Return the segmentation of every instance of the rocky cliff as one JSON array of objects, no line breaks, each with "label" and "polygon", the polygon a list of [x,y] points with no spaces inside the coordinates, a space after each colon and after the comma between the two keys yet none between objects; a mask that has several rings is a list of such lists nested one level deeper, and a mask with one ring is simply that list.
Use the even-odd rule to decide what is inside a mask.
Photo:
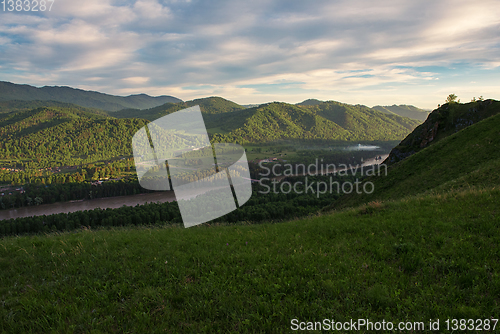
[{"label": "rocky cliff", "polygon": [[428,146],[450,135],[482,120],[500,112],[500,102],[492,99],[487,100],[472,102],[464,104],[456,103],[448,103],[444,104],[430,113],[426,121],[419,126],[411,133],[397,146],[393,149],[384,163],[390,165],[402,160]]}]

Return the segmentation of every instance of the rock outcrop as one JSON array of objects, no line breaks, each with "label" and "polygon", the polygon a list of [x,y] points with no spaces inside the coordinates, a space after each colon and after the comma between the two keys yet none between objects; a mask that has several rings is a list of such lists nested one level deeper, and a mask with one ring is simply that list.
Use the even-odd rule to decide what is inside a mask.
[{"label": "rock outcrop", "polygon": [[426,121],[419,126],[411,133],[397,146],[393,149],[384,163],[389,165],[398,162],[438,141],[443,138],[459,131],[486,118],[494,115],[500,112],[500,102],[495,100],[488,99],[488,100],[472,102],[466,104],[452,103],[444,104],[430,113]]}]

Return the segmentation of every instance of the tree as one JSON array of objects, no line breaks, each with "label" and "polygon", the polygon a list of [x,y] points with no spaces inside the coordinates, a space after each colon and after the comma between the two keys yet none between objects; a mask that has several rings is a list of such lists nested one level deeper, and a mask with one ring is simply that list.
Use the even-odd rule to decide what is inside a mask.
[{"label": "tree", "polygon": [[[457,96],[455,94],[451,94],[446,98],[446,102],[449,103],[453,103],[457,102]],[[460,101],[461,100],[458,100],[458,104]]]}]

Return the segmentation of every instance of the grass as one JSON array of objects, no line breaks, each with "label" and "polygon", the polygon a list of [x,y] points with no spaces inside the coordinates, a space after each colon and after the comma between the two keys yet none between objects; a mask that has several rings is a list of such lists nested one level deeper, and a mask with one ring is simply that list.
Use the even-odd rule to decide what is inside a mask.
[{"label": "grass", "polygon": [[500,114],[496,114],[443,139],[436,143],[389,167],[387,176],[374,177],[366,180],[374,183],[375,191],[371,194],[365,194],[361,196],[346,196],[339,201],[332,204],[332,207],[349,207],[376,200],[385,200],[402,198],[408,194],[416,194],[428,192],[445,192],[452,188],[476,186],[500,185],[500,180],[498,170],[500,163]]},{"label": "grass", "polygon": [[203,225],[192,228],[127,228],[8,238],[0,239],[0,331],[10,333],[154,333],[158,332],[177,333],[275,333],[290,332],[291,320],[320,321],[325,318],[341,321],[364,318],[374,321],[424,321],[441,318],[441,333],[447,318],[484,319],[498,316],[500,309],[500,231],[499,188],[451,191],[444,194],[422,195],[397,201],[376,201],[356,208],[306,219],[276,224],[215,226]]}]

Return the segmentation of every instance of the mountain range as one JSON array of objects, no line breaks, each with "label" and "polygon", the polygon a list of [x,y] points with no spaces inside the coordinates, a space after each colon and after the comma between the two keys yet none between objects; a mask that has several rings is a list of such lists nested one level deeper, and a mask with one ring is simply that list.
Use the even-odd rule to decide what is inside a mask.
[{"label": "mountain range", "polygon": [[250,142],[267,142],[279,140],[308,140],[325,141],[329,140],[344,141],[383,141],[396,140],[403,137],[421,122],[399,116],[382,113],[363,106],[355,106],[332,101],[327,101],[315,106],[304,107],[280,102],[275,102],[248,109],[240,110],[229,113],[204,116],[208,130],[216,140],[245,143]]},{"label": "mountain range", "polygon": [[49,87],[37,88],[29,86],[0,82],[0,159],[23,159],[44,161],[48,164],[77,164],[81,161],[91,161],[132,154],[130,145],[132,136],[143,124],[188,107],[199,105],[212,142],[230,142],[242,144],[256,144],[282,142],[295,145],[299,143],[324,144],[334,141],[338,142],[353,141],[357,142],[390,141],[400,140],[410,133],[421,121],[400,116],[392,112],[386,112],[360,105],[352,105],[334,101],[309,100],[297,105],[280,102],[267,103],[248,108],[220,97],[208,97],[185,102],[169,96],[155,97],[140,95],[122,97],[64,87]]},{"label": "mountain range", "polygon": [[[27,101],[35,102],[39,106],[55,105],[62,106],[58,103],[69,103],[90,109],[94,112],[98,111],[111,112],[121,111],[121,115],[111,115],[118,118],[135,117],[142,112],[146,117],[164,109],[170,108],[169,104],[177,104],[182,107],[188,107],[200,102],[205,102],[205,113],[219,113],[224,112],[228,109],[235,110],[259,107],[261,104],[239,105],[233,102],[229,106],[227,102],[221,104],[221,100],[228,101],[218,97],[210,97],[207,104],[207,98],[197,99],[183,103],[181,99],[171,96],[160,96],[154,97],[144,94],[131,95],[125,97],[106,94],[93,91],[87,91],[68,87],[48,86],[39,88],[28,85],[23,85],[0,81],[0,112],[12,111],[19,108]],[[394,114],[422,121],[426,119],[428,111],[409,105],[376,106],[371,109],[390,114]],[[325,102],[315,99],[308,99],[295,105],[300,107],[315,106]]]},{"label": "mountain range", "polygon": [[391,113],[406,117],[423,121],[425,121],[428,116],[430,111],[418,108],[414,106],[410,105],[403,105],[381,106],[378,105],[371,108],[381,111],[385,113]]},{"label": "mountain range", "polygon": [[147,122],[192,105],[199,105],[210,137],[213,142],[231,142],[243,144],[256,143],[267,143],[279,141],[310,143],[325,143],[331,141],[387,141],[400,140],[418,125],[419,121],[376,111],[366,107],[348,105],[336,102],[327,102],[311,107],[304,107],[283,103],[272,103],[247,109],[221,98],[214,97],[175,104],[170,103],[147,110],[125,110],[106,114],[95,110],[67,104],[53,103],[49,106],[40,107],[38,102],[34,102],[34,108],[30,108],[28,103],[22,103],[23,110],[0,114],[0,159],[25,159],[58,161],[58,164],[77,164],[79,160],[91,161],[132,154],[131,139],[134,133]]},{"label": "mountain range", "polygon": [[14,100],[25,101],[54,101],[74,104],[89,108],[96,108],[108,111],[115,111],[128,108],[146,109],[170,102],[174,103],[183,102],[179,99],[171,96],[160,96],[154,97],[144,94],[132,95],[124,97],[110,95],[93,91],[87,91],[70,87],[46,86],[39,88],[28,85],[21,85],[0,81],[0,101],[10,101]]},{"label": "mountain range", "polygon": [[[426,110],[410,105],[401,105],[383,106],[378,105],[371,108],[377,110],[384,113],[390,114],[394,114],[405,117],[422,121],[426,119],[430,111]],[[296,105],[301,106],[315,106],[325,102],[320,100],[314,99],[308,99],[296,104]]]}]

